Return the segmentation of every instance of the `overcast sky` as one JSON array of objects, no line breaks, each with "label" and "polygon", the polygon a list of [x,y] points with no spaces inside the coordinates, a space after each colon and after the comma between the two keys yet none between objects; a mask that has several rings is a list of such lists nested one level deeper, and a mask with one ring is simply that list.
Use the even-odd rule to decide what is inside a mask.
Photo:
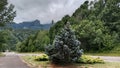
[{"label": "overcast sky", "polygon": [[14,6],[15,4],[15,10],[17,11],[17,15],[14,20],[14,22],[19,23],[25,21],[31,21],[36,19],[40,20],[43,25],[43,23],[47,23],[51,22],[51,20],[57,21],[61,19],[63,16],[67,14],[72,15],[73,13],[85,0],[8,0],[8,2],[13,4]]}]

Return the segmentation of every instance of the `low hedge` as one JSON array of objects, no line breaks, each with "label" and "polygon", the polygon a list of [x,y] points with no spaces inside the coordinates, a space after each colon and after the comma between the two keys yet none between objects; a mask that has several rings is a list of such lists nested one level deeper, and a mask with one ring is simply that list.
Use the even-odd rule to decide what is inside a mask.
[{"label": "low hedge", "polygon": [[82,58],[81,56],[77,62],[78,63],[90,64],[97,63],[104,63],[104,60],[100,59],[99,57],[95,58],[91,57],[92,56],[82,55]]},{"label": "low hedge", "polygon": [[[76,63],[91,64],[96,63],[104,63],[104,61],[98,57],[96,58],[90,57],[92,56],[82,55],[78,60]],[[36,56],[33,58],[37,61],[48,61],[49,59],[49,57],[45,54],[41,54],[40,56]]]},{"label": "low hedge", "polygon": [[0,53],[0,57],[6,56],[4,54]]},{"label": "low hedge", "polygon": [[48,61],[49,59],[49,58],[46,54],[42,54],[39,56],[35,56],[35,60],[38,61]]}]

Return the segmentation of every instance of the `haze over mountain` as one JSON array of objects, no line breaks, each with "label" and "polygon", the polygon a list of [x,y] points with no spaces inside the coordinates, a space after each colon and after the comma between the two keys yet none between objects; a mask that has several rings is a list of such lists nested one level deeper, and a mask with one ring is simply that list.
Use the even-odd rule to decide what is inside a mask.
[{"label": "haze over mountain", "polygon": [[50,24],[41,24],[39,20],[35,19],[37,20],[32,21],[28,21],[20,23],[14,23],[8,24],[6,25],[14,29],[27,29],[38,30],[43,29],[47,30],[52,26],[51,22]]}]

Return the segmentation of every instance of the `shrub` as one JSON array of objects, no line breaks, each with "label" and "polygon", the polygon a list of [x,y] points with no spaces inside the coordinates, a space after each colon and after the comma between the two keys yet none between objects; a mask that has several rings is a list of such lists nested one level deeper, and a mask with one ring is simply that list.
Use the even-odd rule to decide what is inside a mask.
[{"label": "shrub", "polygon": [[39,56],[35,56],[35,60],[38,61],[48,61],[49,59],[49,57],[45,54],[43,54]]},{"label": "shrub", "polygon": [[90,56],[82,55],[84,56],[80,57],[78,61],[76,62],[79,63],[91,64],[96,63],[104,63],[104,61],[98,57],[99,58],[94,58]]},{"label": "shrub", "polygon": [[[92,56],[83,55],[78,59],[77,63],[89,64],[100,63],[104,63],[104,61],[98,57],[96,58],[90,57]],[[48,61],[49,59],[49,58],[46,54],[42,54],[38,56],[34,56],[33,58],[37,61]]]},{"label": "shrub", "polygon": [[0,57],[2,57],[6,55],[0,52]]}]

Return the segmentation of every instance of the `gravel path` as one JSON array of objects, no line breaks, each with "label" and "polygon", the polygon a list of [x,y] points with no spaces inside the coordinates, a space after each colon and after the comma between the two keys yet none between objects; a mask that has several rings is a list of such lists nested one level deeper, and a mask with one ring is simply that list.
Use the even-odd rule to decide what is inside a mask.
[{"label": "gravel path", "polygon": [[100,57],[102,59],[106,62],[120,62],[120,57],[107,56],[91,56],[93,57],[97,58],[95,57]]},{"label": "gravel path", "polygon": [[19,57],[20,56],[18,56],[14,53],[5,53],[6,56],[4,57],[0,57],[0,68],[31,68],[24,63],[22,61]]}]

